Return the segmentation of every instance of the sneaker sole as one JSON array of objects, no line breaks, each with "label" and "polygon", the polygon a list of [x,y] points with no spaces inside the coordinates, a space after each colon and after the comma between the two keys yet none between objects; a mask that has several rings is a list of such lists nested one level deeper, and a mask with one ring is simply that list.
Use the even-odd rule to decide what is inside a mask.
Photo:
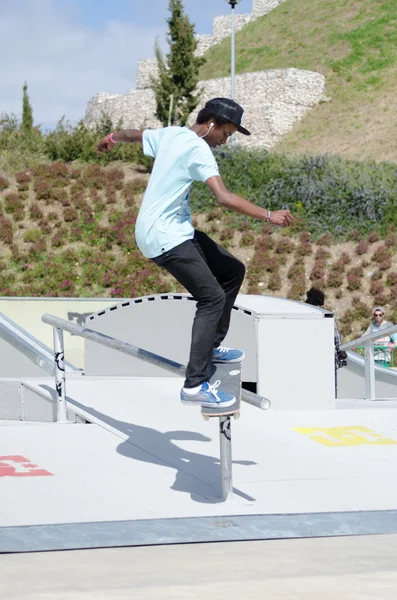
[{"label": "sneaker sole", "polygon": [[209,408],[220,409],[232,406],[234,403],[235,405],[236,399],[234,398],[231,400],[217,403],[213,402],[204,402],[206,401],[201,402],[201,406],[205,408]]},{"label": "sneaker sole", "polygon": [[223,364],[232,363],[238,363],[242,361],[245,357],[245,353],[242,357],[234,359],[229,360],[225,360],[221,358],[213,358],[212,361],[214,363],[225,363]]},{"label": "sneaker sole", "polygon": [[181,403],[187,406],[191,405],[192,406],[201,406],[201,401],[197,400],[186,400],[180,399]]}]

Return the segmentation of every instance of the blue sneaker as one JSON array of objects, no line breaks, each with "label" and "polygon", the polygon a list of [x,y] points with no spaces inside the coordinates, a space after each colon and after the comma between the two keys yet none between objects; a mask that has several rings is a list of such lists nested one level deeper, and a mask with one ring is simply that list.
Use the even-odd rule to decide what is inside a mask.
[{"label": "blue sneaker", "polygon": [[233,405],[236,400],[233,395],[220,391],[216,391],[221,382],[219,379],[212,385],[205,381],[201,386],[200,390],[194,395],[185,393],[183,389],[181,390],[180,397],[182,403],[186,405],[200,405],[204,407],[228,407]]},{"label": "blue sneaker", "polygon": [[233,363],[242,361],[245,357],[245,353],[241,350],[228,348],[221,345],[213,350],[213,355],[212,360],[216,362],[229,363]]}]

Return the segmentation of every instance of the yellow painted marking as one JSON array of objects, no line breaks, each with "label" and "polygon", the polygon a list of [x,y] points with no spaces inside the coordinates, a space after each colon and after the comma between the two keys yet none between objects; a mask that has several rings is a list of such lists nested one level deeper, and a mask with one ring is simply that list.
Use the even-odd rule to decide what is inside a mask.
[{"label": "yellow painted marking", "polygon": [[326,446],[345,446],[368,445],[397,445],[397,441],[385,437],[366,427],[358,426],[339,426],[341,427],[321,428],[323,427],[305,428],[295,428],[294,430],[300,433],[307,435],[316,442]]}]

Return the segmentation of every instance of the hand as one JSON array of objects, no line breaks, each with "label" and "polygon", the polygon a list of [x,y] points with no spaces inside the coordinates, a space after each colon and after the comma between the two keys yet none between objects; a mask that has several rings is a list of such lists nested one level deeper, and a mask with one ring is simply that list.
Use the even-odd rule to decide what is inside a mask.
[{"label": "hand", "polygon": [[270,223],[281,227],[285,227],[291,224],[293,219],[293,218],[289,210],[279,210],[277,211],[271,211]]},{"label": "hand", "polygon": [[111,141],[109,135],[105,137],[97,144],[96,148],[97,152],[101,153],[106,152],[110,150],[114,147],[115,143]]}]

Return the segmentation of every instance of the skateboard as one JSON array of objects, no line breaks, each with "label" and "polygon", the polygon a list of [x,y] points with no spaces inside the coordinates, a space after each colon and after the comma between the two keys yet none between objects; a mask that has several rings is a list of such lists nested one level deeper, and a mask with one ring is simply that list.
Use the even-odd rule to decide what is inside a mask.
[{"label": "skateboard", "polygon": [[231,363],[217,363],[213,362],[213,374],[209,381],[211,385],[220,380],[219,390],[227,392],[235,396],[236,400],[234,404],[228,407],[213,407],[201,407],[201,413],[204,419],[207,420],[212,417],[234,416],[234,418],[238,418],[240,413],[241,393],[242,378],[241,367],[241,362]]}]

